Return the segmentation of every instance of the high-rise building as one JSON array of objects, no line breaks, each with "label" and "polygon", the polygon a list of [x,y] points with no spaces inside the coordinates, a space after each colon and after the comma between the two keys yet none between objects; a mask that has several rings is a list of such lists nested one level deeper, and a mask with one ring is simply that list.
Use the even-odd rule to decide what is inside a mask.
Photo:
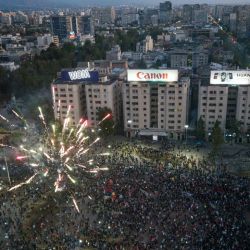
[{"label": "high-rise building", "polygon": [[188,53],[184,51],[174,51],[176,52],[172,52],[170,56],[170,62],[171,68],[176,68],[187,67],[188,55]]},{"label": "high-rise building", "polygon": [[50,20],[51,20],[51,30],[53,34],[54,35],[58,36],[59,39],[62,40],[68,37],[68,36],[73,30],[72,22],[72,18],[71,16],[59,15],[55,15],[57,16],[52,16]]},{"label": "high-rise building", "polygon": [[95,20],[99,23],[99,25],[111,24],[114,23],[115,19],[116,16],[114,7],[108,7],[104,8],[92,8],[91,13],[91,14]]},{"label": "high-rise building", "polygon": [[145,40],[141,41],[143,42],[138,42],[136,46],[136,50],[137,52],[141,52],[145,53],[149,51],[152,51],[153,49],[154,43],[153,45],[153,40],[151,36],[146,36]]},{"label": "high-rise building", "polygon": [[92,16],[86,15],[87,16],[83,15],[85,16],[80,16],[78,17],[79,33],[81,34],[83,34],[88,35],[86,34],[94,35],[95,33],[94,24]]},{"label": "high-rise building", "polygon": [[67,118],[67,112],[69,112],[70,124],[74,126],[78,124],[81,118],[86,118],[86,111],[85,88],[85,82],[80,82],[64,81],[59,78],[52,83],[53,104],[54,110],[54,115],[56,119],[62,122]]},{"label": "high-rise building", "polygon": [[183,139],[185,132],[185,126],[187,123],[189,104],[189,94],[190,78],[182,78],[178,79],[178,70],[128,70],[128,80],[123,86],[123,101],[124,123],[125,132],[129,137],[137,135],[158,136],[166,136],[170,138]]},{"label": "high-rise building", "polygon": [[193,19],[193,10],[192,5],[186,4],[184,5],[183,6],[182,13],[183,21],[186,23],[191,23]]},{"label": "high-rise building", "polygon": [[250,131],[250,72],[247,70],[234,71],[226,70],[224,71],[211,71],[210,85],[200,86],[199,89],[198,114],[198,119],[201,117],[205,122],[205,127],[207,134],[211,132],[216,121],[219,121],[222,131],[226,133],[227,122],[234,120],[239,121],[241,127],[240,129],[242,133]]},{"label": "high-rise building", "polygon": [[[56,119],[62,122],[67,118],[69,118],[69,124],[73,126],[77,125],[81,119],[88,119],[88,127],[96,127],[98,124],[98,110],[101,108],[109,108],[112,112],[112,117],[116,124],[121,121],[122,111],[122,81],[118,79],[109,80],[106,75],[100,76],[96,70],[85,68],[76,68],[74,69],[64,69],[58,74],[58,78],[52,83],[52,90],[54,113]],[[87,63],[90,68],[92,67],[91,63]]]},{"label": "high-rise building", "polygon": [[208,13],[206,9],[197,9],[199,10],[194,10],[193,16],[194,18],[193,20],[194,24],[203,26],[204,25],[208,23]]},{"label": "high-rise building", "polygon": [[199,51],[197,51],[193,52],[192,57],[192,65],[193,69],[197,69],[198,67],[208,65],[209,57],[209,55],[207,51],[203,50]]},{"label": "high-rise building", "polygon": [[70,118],[70,125],[77,125],[81,118],[87,118],[87,111],[85,91],[85,85],[90,82],[93,83],[99,80],[98,74],[96,71],[90,70],[87,68],[76,68],[74,69],[64,69],[58,73],[58,78],[51,84],[52,90],[53,103],[54,111],[55,118],[63,122],[66,118]]},{"label": "high-rise building", "polygon": [[165,24],[171,22],[172,18],[172,3],[170,1],[166,1],[162,3],[160,3],[159,8],[159,19],[160,23]]},{"label": "high-rise building", "polygon": [[99,122],[98,117],[98,110],[101,108],[109,108],[112,112],[112,117],[115,123],[118,123],[120,120],[122,112],[122,92],[121,83],[116,80],[114,81],[108,80],[107,76],[102,76],[97,84],[86,84],[85,86],[86,96],[87,114],[89,126],[93,127],[97,126]]}]

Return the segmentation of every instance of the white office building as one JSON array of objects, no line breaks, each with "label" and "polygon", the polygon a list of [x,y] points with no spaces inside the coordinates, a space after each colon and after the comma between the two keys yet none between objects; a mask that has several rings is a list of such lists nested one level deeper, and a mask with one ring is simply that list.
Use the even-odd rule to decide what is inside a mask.
[{"label": "white office building", "polygon": [[184,139],[185,135],[185,125],[187,124],[189,104],[189,96],[190,78],[181,78],[179,79],[177,70],[128,70],[128,77],[127,81],[123,86],[123,98],[124,126],[127,136],[152,136],[156,137],[160,136],[177,139]]},{"label": "white office building", "polygon": [[250,129],[250,71],[246,70],[242,71],[243,70],[234,71],[227,70],[223,71],[211,71],[210,85],[202,86],[199,87],[198,114],[198,119],[201,117],[205,122],[205,127],[207,134],[210,134],[217,119],[220,123],[221,128],[226,134],[227,122],[234,120],[239,121],[240,125],[240,129],[241,133],[249,133]]},{"label": "white office building", "polygon": [[86,102],[88,122],[89,126],[93,127],[97,127],[99,122],[98,117],[98,110],[101,108],[109,108],[112,112],[112,117],[115,123],[117,123],[121,120],[122,112],[122,90],[121,86],[122,86],[121,82],[117,80],[113,81],[108,80],[107,76],[103,76],[105,77],[100,77],[99,82],[95,84],[91,83],[91,84],[86,83],[85,87],[86,95]]}]

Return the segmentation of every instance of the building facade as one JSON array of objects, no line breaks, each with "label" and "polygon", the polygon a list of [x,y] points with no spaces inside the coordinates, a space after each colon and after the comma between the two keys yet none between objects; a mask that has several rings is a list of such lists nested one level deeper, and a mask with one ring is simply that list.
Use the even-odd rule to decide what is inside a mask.
[{"label": "building facade", "polygon": [[60,79],[56,79],[52,84],[53,106],[55,119],[56,119],[63,123],[67,116],[67,111],[70,119],[70,124],[74,126],[78,124],[81,118],[86,118],[86,112],[85,87],[85,82],[76,82],[64,81]]},{"label": "building facade", "polygon": [[242,134],[249,133],[250,129],[250,72],[246,70],[247,71],[227,71],[212,71],[211,74],[210,85],[202,86],[199,87],[198,115],[198,119],[201,117],[205,122],[205,129],[207,134],[211,133],[216,120],[218,120],[221,128],[225,134],[229,128],[230,121],[238,121],[240,125],[240,131]]},{"label": "building facade", "polygon": [[51,30],[53,34],[53,35],[58,36],[59,39],[62,40],[67,38],[71,31],[72,33],[73,29],[72,22],[72,18],[71,16],[59,15],[55,15],[57,16],[52,16],[50,20],[51,22]]},{"label": "building facade", "polygon": [[[177,75],[173,81],[166,78],[161,81],[158,81],[154,79],[143,79],[146,81],[134,81],[128,78],[128,81],[123,86],[123,99],[124,125],[126,136],[146,135],[155,136],[153,135],[167,136],[168,138],[183,139],[185,131],[185,125],[187,124],[189,101],[189,94],[190,78],[184,78],[178,79],[178,71],[177,70],[173,73]],[[157,78],[165,70],[153,70]],[[139,69],[137,74],[142,75]],[[146,78],[150,76],[145,73]],[[152,71],[147,70],[148,74]]]},{"label": "building facade", "polygon": [[112,112],[112,117],[115,123],[117,123],[121,120],[122,110],[121,112],[122,105],[121,86],[121,82],[117,81],[111,81],[107,79],[107,76],[103,77],[100,77],[99,83],[95,84],[85,84],[86,100],[87,112],[88,122],[89,126],[93,127],[97,127],[99,122],[98,117],[98,110],[102,108],[109,108]]}]

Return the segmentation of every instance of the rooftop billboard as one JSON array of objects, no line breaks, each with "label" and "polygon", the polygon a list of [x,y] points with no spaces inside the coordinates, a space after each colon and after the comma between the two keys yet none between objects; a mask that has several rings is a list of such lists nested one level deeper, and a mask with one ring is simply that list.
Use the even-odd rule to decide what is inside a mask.
[{"label": "rooftop billboard", "polygon": [[65,70],[61,71],[61,79],[64,81],[83,81],[98,82],[99,78],[99,76],[98,71],[90,71],[87,69],[86,69],[82,68],[84,69],[79,69]]},{"label": "rooftop billboard", "polygon": [[178,70],[164,70],[150,69],[144,70],[139,69],[135,70],[127,70],[127,79],[130,83],[130,81],[143,82],[174,82],[178,81]]},{"label": "rooftop billboard", "polygon": [[233,85],[250,85],[250,71],[245,70],[243,71],[236,71],[226,70],[224,71],[211,71],[210,78],[210,84],[214,84]]}]

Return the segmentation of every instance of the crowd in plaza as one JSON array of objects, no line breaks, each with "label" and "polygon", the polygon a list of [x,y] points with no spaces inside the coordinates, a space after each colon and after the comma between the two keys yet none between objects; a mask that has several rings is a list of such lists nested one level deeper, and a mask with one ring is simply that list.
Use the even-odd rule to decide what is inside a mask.
[{"label": "crowd in plaza", "polygon": [[2,192],[0,212],[1,232],[4,237],[0,241],[0,249],[100,249],[200,249],[249,249],[250,223],[249,219],[250,207],[250,179],[234,176],[222,171],[216,172],[208,160],[197,161],[196,158],[187,157],[173,145],[161,149],[129,142],[112,145],[110,156],[98,156],[94,157],[94,163],[100,166],[105,166],[110,169],[88,177],[79,172],[79,189],[75,196],[80,212],[78,213],[71,200],[62,195],[59,208],[54,208],[56,203],[53,197],[38,211],[37,220],[30,225],[24,225],[28,220],[24,217],[30,204],[36,204],[41,200],[47,201],[49,197],[43,194],[47,187],[41,184],[28,185],[11,193]]}]

